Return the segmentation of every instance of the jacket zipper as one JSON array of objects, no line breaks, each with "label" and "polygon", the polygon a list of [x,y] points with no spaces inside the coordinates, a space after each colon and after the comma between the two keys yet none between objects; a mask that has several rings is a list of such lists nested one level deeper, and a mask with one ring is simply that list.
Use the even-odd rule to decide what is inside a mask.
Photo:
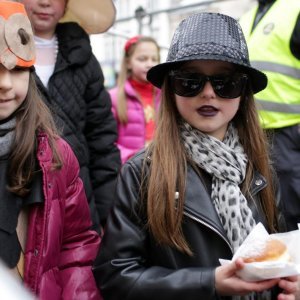
[{"label": "jacket zipper", "polygon": [[182,213],[191,219],[207,227],[213,231],[223,239],[226,243],[230,249],[233,255],[233,251],[232,247],[225,237],[218,231],[213,227],[205,222],[194,216],[190,214],[185,211]]}]

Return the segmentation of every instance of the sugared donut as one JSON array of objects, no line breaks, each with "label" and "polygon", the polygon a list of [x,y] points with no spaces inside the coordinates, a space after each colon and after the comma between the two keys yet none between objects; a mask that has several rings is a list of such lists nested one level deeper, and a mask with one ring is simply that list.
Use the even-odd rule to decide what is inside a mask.
[{"label": "sugared donut", "polygon": [[274,261],[280,260],[283,261],[287,261],[289,260],[289,256],[288,254],[286,245],[284,243],[277,239],[269,239],[262,245],[261,249],[257,249],[256,253],[252,253],[244,256],[243,258],[244,262],[249,263],[253,262]]}]

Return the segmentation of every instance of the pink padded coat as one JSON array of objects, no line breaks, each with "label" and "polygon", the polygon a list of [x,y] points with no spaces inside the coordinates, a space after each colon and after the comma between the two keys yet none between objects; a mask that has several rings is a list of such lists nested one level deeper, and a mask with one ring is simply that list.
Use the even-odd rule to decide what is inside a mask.
[{"label": "pink padded coat", "polygon": [[[118,130],[118,134],[117,145],[120,151],[122,163],[126,162],[126,161],[145,146],[145,117],[143,107],[135,91],[128,80],[127,80],[125,84],[125,93],[127,101],[127,105],[128,123],[124,125],[120,123],[118,119],[117,112],[117,87],[110,90],[109,92],[111,97],[112,103],[112,111],[117,122]],[[160,90],[156,89],[155,100],[155,104],[154,102],[156,112],[158,112],[160,101]]]},{"label": "pink padded coat", "polygon": [[79,166],[76,158],[68,144],[60,138],[58,142],[58,148],[62,154],[64,164],[61,170],[55,171],[51,170],[51,164],[52,152],[46,135],[40,134],[37,157],[43,173],[43,187],[45,202],[41,205],[37,205],[31,209],[29,216],[27,239],[25,253],[25,267],[24,282],[26,286],[42,300],[75,299],[102,299],[96,286],[91,267],[98,250],[100,239],[97,233],[89,229],[91,225],[90,214],[88,205],[82,183],[78,176],[79,172]]}]

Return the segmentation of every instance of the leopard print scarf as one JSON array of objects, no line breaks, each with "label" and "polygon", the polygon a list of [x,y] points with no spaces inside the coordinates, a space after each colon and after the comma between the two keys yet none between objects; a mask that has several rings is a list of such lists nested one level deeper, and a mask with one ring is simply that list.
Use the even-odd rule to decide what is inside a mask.
[{"label": "leopard print scarf", "polygon": [[256,224],[251,211],[244,196],[238,186],[244,181],[248,159],[240,142],[237,131],[231,123],[229,126],[223,141],[217,139],[192,128],[188,123],[184,122],[181,127],[181,134],[185,148],[190,158],[201,168],[202,168],[212,176],[212,189],[211,198],[234,252],[235,252]]}]

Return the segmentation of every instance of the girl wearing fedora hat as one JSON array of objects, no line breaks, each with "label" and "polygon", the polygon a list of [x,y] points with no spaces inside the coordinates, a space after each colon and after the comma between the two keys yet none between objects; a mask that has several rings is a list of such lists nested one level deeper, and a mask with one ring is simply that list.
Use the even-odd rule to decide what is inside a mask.
[{"label": "girl wearing fedora hat", "polygon": [[[99,15],[96,19],[99,23],[97,33],[107,30],[112,25],[115,15],[114,7],[110,0],[90,0],[86,1],[58,0],[19,0],[24,4],[33,27],[34,33],[34,39],[37,51],[35,66],[37,77],[37,84],[45,102],[54,114],[55,122],[61,131],[63,138],[67,140],[75,153],[80,164],[80,175],[83,180],[93,220],[94,229],[100,231],[99,221],[103,226],[113,200],[111,191],[114,186],[118,171],[121,164],[119,150],[115,144],[117,136],[116,122],[111,111],[111,99],[104,86],[104,77],[99,63],[92,52],[89,37],[80,25],[87,24],[86,31],[95,33],[93,18]],[[83,1],[87,7],[82,9]],[[91,14],[89,19],[87,12]]]},{"label": "girl wearing fedora hat", "polygon": [[[50,112],[42,100],[36,86],[33,66],[36,59],[33,32],[23,4],[9,1],[0,1],[0,151],[0,258],[19,281],[40,299],[46,300],[73,299],[101,299],[93,275],[91,265],[97,253],[100,241],[98,234],[90,229],[92,223],[83,185],[79,175],[79,164],[70,146],[59,136]],[[1,300],[5,296],[1,290]]]},{"label": "girl wearing fedora hat", "polygon": [[254,282],[247,282],[238,277],[236,272],[244,267],[243,259],[239,259],[228,265],[220,266],[219,258],[231,259],[234,253],[257,223],[261,221],[271,234],[285,229],[275,204],[275,183],[268,156],[266,138],[259,124],[253,94],[265,88],[268,80],[264,74],[251,67],[244,37],[237,21],[228,16],[214,13],[199,13],[191,16],[181,22],[174,34],[166,62],[149,69],[147,79],[162,90],[162,98],[156,133],[152,144],[125,164],[120,172],[113,209],[110,215],[94,269],[97,282],[105,299],[143,299],[186,300],[212,299],[294,299],[297,286],[297,276]]}]

